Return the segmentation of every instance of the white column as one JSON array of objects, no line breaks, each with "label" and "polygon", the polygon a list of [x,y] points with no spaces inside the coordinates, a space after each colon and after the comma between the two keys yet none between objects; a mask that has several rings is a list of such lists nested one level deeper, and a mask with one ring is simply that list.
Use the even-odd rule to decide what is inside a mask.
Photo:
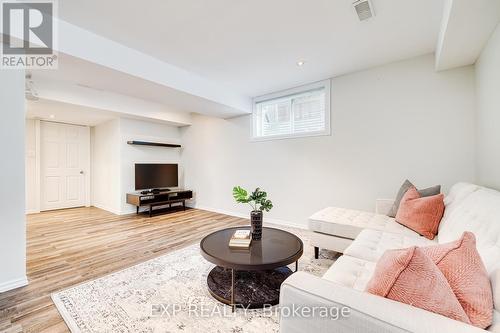
[{"label": "white column", "polygon": [[0,292],[20,287],[27,284],[26,273],[26,237],[25,204],[25,122],[24,71],[7,69],[0,69],[0,140],[2,156],[0,160]]}]

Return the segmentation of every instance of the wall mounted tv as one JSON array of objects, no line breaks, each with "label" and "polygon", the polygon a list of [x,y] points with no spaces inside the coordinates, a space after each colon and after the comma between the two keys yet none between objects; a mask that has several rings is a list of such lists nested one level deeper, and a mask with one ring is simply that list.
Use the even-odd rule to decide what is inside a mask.
[{"label": "wall mounted tv", "polygon": [[135,186],[136,190],[161,189],[171,187],[178,187],[178,164],[135,164]]}]

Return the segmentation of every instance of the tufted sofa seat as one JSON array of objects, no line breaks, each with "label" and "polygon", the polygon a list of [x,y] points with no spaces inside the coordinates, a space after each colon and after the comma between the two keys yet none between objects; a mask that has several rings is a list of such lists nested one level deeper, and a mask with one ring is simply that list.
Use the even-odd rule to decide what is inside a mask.
[{"label": "tufted sofa seat", "polygon": [[363,230],[368,229],[400,234],[406,235],[412,237],[416,234],[413,231],[397,223],[394,219],[384,215],[356,210],[333,207],[328,207],[310,216],[308,223],[308,228],[312,231],[311,242],[317,248],[316,253],[321,247],[342,253],[358,236]]},{"label": "tufted sofa seat", "polygon": [[476,237],[478,250],[490,276],[494,298],[494,314],[493,325],[487,329],[491,332],[500,332],[500,250],[500,192],[472,184],[460,183],[454,185],[445,199],[445,213],[439,227],[438,236],[433,240],[429,240],[400,225],[391,218],[384,215],[337,208],[327,208],[313,215],[309,225],[313,234],[334,238],[323,240],[323,245],[340,244],[336,238],[350,240],[341,246],[343,253],[321,278],[302,272],[295,273],[283,283],[281,290],[280,305],[311,305],[346,306],[351,309],[351,316],[342,320],[315,320],[315,318],[280,318],[281,333],[311,331],[328,332],[486,332],[477,328],[424,310],[363,292],[374,271],[377,261],[386,250],[414,246],[424,246],[448,242],[458,239],[464,231],[472,231]]},{"label": "tufted sofa seat", "polygon": [[354,239],[358,236],[360,232],[367,228],[377,230],[412,235],[413,231],[401,225],[391,218],[385,215],[361,211],[334,207],[328,207],[312,215],[309,219],[309,229],[313,231],[347,238]]},{"label": "tufted sofa seat", "polygon": [[347,255],[362,259],[375,262],[379,259],[386,250],[393,249],[407,248],[413,246],[427,246],[436,244],[436,242],[416,234],[411,236],[375,230],[367,229],[361,232],[358,237],[354,240],[350,246],[345,249],[344,254]]}]

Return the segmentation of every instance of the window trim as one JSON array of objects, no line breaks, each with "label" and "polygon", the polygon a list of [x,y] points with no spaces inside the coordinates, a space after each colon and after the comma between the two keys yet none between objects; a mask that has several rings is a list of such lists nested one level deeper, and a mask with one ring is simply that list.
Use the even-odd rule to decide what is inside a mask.
[{"label": "window trim", "polygon": [[[331,135],[331,81],[328,79],[297,87],[257,97],[253,99],[252,104],[253,104],[251,122],[252,130],[251,141],[254,142],[275,140],[299,138],[321,136],[327,136]],[[283,98],[294,95],[299,94],[318,89],[325,89],[325,130],[320,131],[274,135],[270,136],[256,136],[257,128],[256,130],[257,118],[257,104],[275,99]]]}]

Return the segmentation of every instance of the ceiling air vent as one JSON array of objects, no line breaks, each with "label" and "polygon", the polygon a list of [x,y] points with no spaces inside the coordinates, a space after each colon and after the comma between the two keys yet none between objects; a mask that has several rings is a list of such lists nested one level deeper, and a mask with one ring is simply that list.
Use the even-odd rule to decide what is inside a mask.
[{"label": "ceiling air vent", "polygon": [[370,1],[368,0],[359,0],[352,3],[357,13],[360,20],[361,21],[367,20],[368,19],[374,16],[373,8]]}]

